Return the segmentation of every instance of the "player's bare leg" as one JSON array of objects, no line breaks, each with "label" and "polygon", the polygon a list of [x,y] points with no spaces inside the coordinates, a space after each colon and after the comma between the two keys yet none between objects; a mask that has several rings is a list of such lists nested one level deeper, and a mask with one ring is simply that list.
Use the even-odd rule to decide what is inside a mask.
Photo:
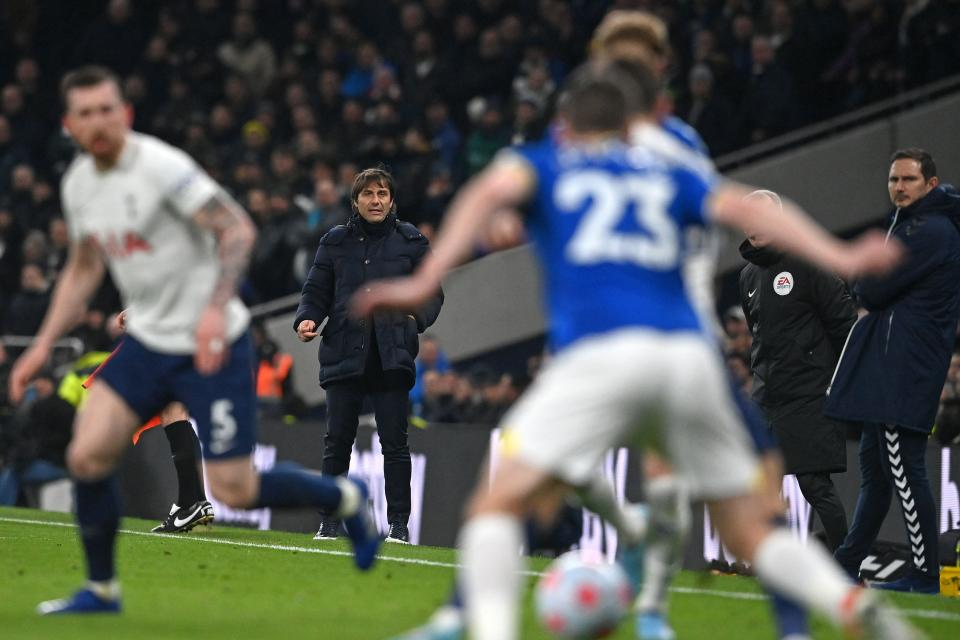
[{"label": "player's bare leg", "polygon": [[541,471],[512,458],[506,458],[500,462],[489,492],[483,482],[470,500],[467,520],[459,536],[460,561],[463,565],[461,580],[470,636],[476,640],[511,640],[518,637],[519,598],[523,560],[519,553],[523,543],[522,518],[543,501],[554,502],[557,493],[570,489]]},{"label": "player's bare leg", "polygon": [[725,544],[738,557],[751,563],[759,579],[780,593],[796,602],[825,615],[842,627],[866,632],[869,637],[884,640],[905,640],[920,637],[893,609],[882,605],[875,594],[853,584],[825,550],[818,545],[805,545],[794,538],[788,530],[770,526],[764,497],[760,493],[708,502],[711,518]]}]

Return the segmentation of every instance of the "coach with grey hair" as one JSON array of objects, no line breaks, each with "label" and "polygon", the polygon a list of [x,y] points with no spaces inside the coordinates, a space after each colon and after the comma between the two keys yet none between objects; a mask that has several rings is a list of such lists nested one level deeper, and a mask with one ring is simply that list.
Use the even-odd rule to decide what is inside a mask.
[{"label": "coach with grey hair", "polygon": [[863,424],[859,455],[862,478],[853,524],[847,538],[834,557],[854,577],[875,540],[895,494],[900,505],[911,550],[910,571],[903,579],[877,586],[894,590],[927,593],[939,593],[938,528],[936,507],[926,470],[925,454],[953,350],[960,311],[960,196],[952,187],[940,185],[934,160],[928,152],[916,148],[896,151],[891,158],[887,186],[894,209],[888,234],[903,243],[909,258],[885,278],[864,278],[853,287],[858,302],[868,313],[859,320],[852,331],[829,391],[825,409],[827,415]]},{"label": "coach with grey hair", "polygon": [[[820,518],[829,548],[835,550],[847,535],[847,523],[845,510],[830,476],[847,470],[843,423],[824,417],[823,408],[826,390],[847,336],[856,319],[856,310],[844,284],[837,276],[823,271],[798,258],[778,252],[758,233],[750,233],[740,247],[741,256],[749,263],[741,270],[739,283],[740,301],[753,340],[750,357],[753,375],[752,396],[763,411],[782,450],[785,473],[795,474],[802,494]],[[772,191],[758,190],[747,197],[770,199],[777,207],[782,206],[779,196]]]}]

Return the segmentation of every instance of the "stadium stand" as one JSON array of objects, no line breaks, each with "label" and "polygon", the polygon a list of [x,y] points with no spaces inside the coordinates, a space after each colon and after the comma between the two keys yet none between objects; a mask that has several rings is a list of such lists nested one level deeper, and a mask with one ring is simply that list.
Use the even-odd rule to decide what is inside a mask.
[{"label": "stadium stand", "polygon": [[[672,51],[669,84],[677,113],[695,124],[718,156],[960,72],[960,9],[947,0],[919,3],[890,0],[810,0],[606,1],[398,0],[390,2],[327,0],[285,2],[202,0],[134,3],[128,0],[74,3],[4,2],[0,12],[0,312],[0,334],[28,334],[31,320],[42,315],[49,287],[63,263],[67,239],[59,208],[59,179],[75,150],[59,127],[58,79],[67,69],[86,62],[104,63],[120,73],[135,115],[135,128],[161,136],[191,153],[247,206],[261,230],[244,295],[249,303],[262,303],[297,291],[320,235],[347,215],[347,191],[357,168],[374,161],[389,164],[399,180],[401,214],[430,234],[455,188],[503,146],[541,136],[563,75],[584,58],[592,30],[608,9],[640,7],[654,10],[669,23]],[[103,290],[76,334],[89,350],[108,346],[105,318],[117,309],[117,294],[108,286]],[[0,353],[0,378],[15,354]],[[467,374],[455,385],[465,397],[472,377]],[[504,382],[502,396],[514,394]]]}]

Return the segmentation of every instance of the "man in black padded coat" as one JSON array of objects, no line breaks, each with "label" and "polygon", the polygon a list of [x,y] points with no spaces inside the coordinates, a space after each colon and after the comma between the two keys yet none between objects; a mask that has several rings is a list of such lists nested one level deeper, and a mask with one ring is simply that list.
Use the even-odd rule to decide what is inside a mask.
[{"label": "man in black padded coat", "polygon": [[[323,319],[329,318],[321,333],[319,382],[327,394],[327,424],[322,471],[326,475],[346,474],[364,400],[369,398],[373,406],[383,455],[389,529],[387,541],[409,542],[410,485],[411,461],[407,438],[408,394],[415,380],[415,361],[418,351],[418,336],[437,319],[443,300],[442,291],[415,314],[382,313],[360,320],[349,315],[348,304],[352,295],[371,280],[408,275],[414,271],[429,249],[428,240],[411,224],[397,219],[393,176],[381,166],[359,172],[351,192],[353,214],[346,224],[334,227],[321,238],[316,257],[305,282],[293,326],[301,342],[313,340]],[[325,513],[316,539],[336,538],[340,523]]]},{"label": "man in black padded coat", "polygon": [[[782,449],[786,473],[796,475],[801,492],[819,516],[830,548],[834,551],[843,541],[847,532],[846,514],[829,474],[846,471],[846,455],[843,424],[822,415],[825,393],[849,331],[856,319],[856,310],[843,282],[837,276],[822,271],[797,258],[782,254],[766,244],[763,238],[753,233],[741,244],[740,253],[749,262],[740,273],[739,288],[740,300],[753,340],[751,351],[752,395],[763,411]],[[748,197],[769,198],[780,204],[780,198],[774,192],[758,190]]]}]

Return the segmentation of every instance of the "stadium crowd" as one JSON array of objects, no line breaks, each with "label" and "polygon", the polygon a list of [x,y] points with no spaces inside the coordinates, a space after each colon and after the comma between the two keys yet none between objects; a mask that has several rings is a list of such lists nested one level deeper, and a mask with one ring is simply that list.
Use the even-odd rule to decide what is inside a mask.
[{"label": "stadium crowd", "polygon": [[[59,206],[59,179],[76,150],[61,128],[57,82],[64,71],[86,62],[105,64],[119,73],[134,111],[134,126],[184,148],[245,204],[260,229],[244,297],[251,304],[298,291],[321,235],[350,216],[349,189],[358,168],[382,162],[396,175],[400,215],[431,236],[456,186],[485,166],[501,147],[543,136],[559,84],[568,70],[584,59],[590,33],[608,9],[639,8],[655,11],[669,23],[672,51],[668,80],[676,113],[696,126],[715,156],[960,71],[960,5],[950,0],[693,0],[525,1],[483,0],[283,0],[187,0],[134,3],[129,0],[78,3],[3,2],[0,21],[0,335],[33,336],[48,305],[53,283],[64,263],[69,237]],[[422,416],[459,421],[494,420],[516,395],[518,384],[498,374],[469,375],[437,372],[423,380]],[[116,293],[109,284],[101,291],[76,333],[87,351],[108,349],[112,341],[106,319],[120,307]],[[731,365],[743,364],[745,327],[728,350]],[[9,367],[16,350],[0,348],[0,372]]]}]

